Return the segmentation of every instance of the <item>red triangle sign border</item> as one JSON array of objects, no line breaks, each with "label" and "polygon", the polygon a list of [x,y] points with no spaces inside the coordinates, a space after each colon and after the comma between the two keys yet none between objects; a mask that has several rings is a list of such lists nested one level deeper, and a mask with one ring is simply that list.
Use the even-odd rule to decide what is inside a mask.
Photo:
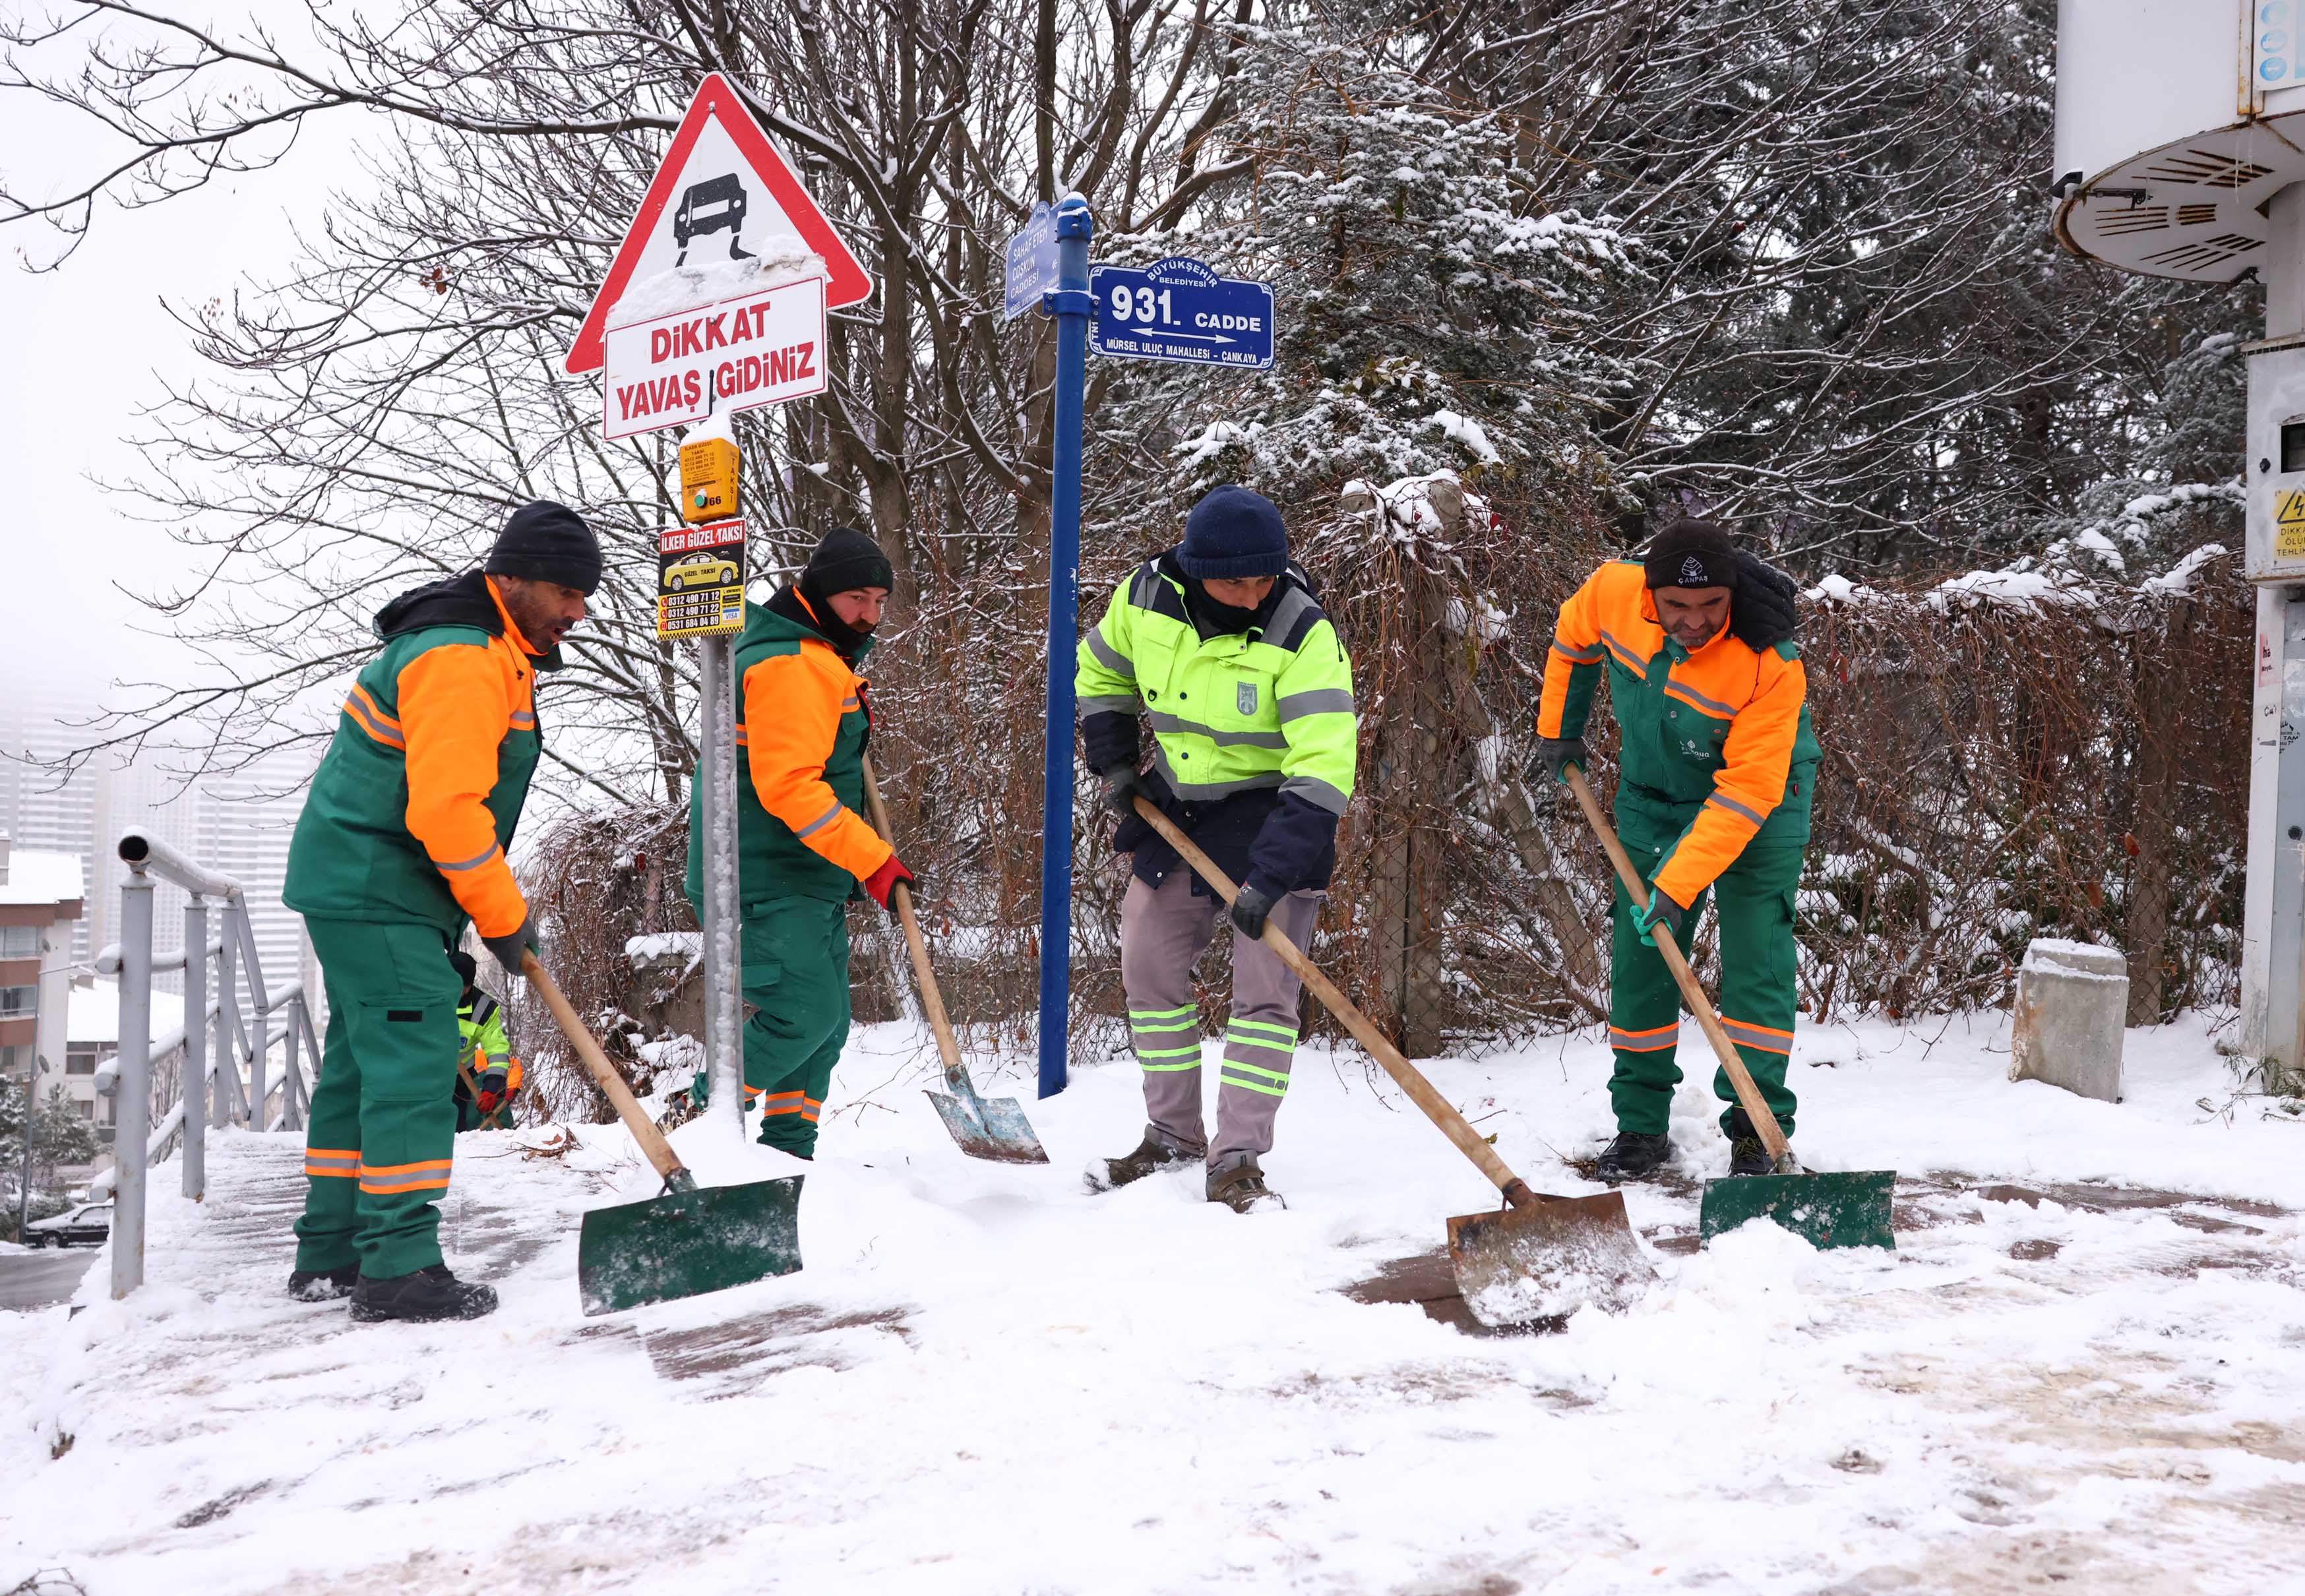
[{"label": "red triangle sign border", "polygon": [[574,375],[600,369],[604,361],[603,335],[607,316],[626,290],[643,249],[673,197],[673,191],[707,121],[716,118],[804,240],[827,263],[827,310],[860,302],[872,295],[872,280],[755,120],[731,83],[719,72],[706,75],[673,138],[566,357],[564,369]]}]

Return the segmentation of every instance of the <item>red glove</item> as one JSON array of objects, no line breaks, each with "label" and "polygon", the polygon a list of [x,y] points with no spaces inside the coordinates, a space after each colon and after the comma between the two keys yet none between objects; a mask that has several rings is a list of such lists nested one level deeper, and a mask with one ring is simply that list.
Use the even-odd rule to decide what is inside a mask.
[{"label": "red glove", "polygon": [[491,1068],[478,1079],[477,1108],[483,1116],[494,1114],[507,1096],[507,1071]]},{"label": "red glove", "polygon": [[899,881],[905,882],[910,891],[917,895],[917,879],[893,853],[889,858],[863,881],[864,887],[876,903],[893,913],[891,892],[893,886]]}]

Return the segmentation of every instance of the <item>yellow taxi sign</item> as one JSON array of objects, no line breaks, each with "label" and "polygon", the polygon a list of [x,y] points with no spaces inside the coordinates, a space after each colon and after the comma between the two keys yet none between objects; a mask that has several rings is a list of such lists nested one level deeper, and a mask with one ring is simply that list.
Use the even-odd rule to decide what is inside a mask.
[{"label": "yellow taxi sign", "polygon": [[728,520],[711,524],[668,530],[659,536],[659,579],[657,632],[661,639],[733,633],[743,628],[746,524],[741,520]]},{"label": "yellow taxi sign", "polygon": [[738,506],[740,456],[735,443],[725,437],[713,437],[684,444],[678,453],[681,479],[680,506],[684,521],[693,523],[723,521],[734,514]]}]

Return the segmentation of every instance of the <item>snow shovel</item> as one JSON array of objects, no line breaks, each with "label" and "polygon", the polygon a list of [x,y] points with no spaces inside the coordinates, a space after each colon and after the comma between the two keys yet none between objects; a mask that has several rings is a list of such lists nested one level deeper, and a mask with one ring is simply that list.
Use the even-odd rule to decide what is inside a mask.
[{"label": "snow shovel", "polygon": [[585,1212],[580,1235],[577,1283],[587,1318],[643,1304],[701,1295],[796,1271],[801,1268],[796,1213],[804,1178],[798,1176],[702,1189],[641,1107],[532,951],[523,955],[523,974],[544,998],[564,1034],[665,1183],[664,1195]]},{"label": "snow shovel", "polygon": [[[891,887],[891,901],[905,932],[923,1007],[933,1031],[943,1068],[946,1092],[926,1091],[956,1143],[969,1157],[1009,1163],[1048,1163],[1048,1157],[1016,1099],[991,1099],[981,1098],[965,1069],[933,975],[907,885],[900,881]],[[875,830],[886,839],[891,831],[870,759],[863,760],[865,786]]]},{"label": "snow shovel", "polygon": [[[1507,1206],[1504,1210],[1449,1218],[1449,1256],[1467,1309],[1486,1327],[1499,1328],[1569,1314],[1586,1304],[1615,1312],[1628,1305],[1655,1276],[1633,1231],[1620,1192],[1569,1199],[1534,1192],[1506,1166],[1494,1149],[1309,959],[1269,921],[1262,939],[1353,1035],[1412,1100],[1499,1190]],[[1135,808],[1229,905],[1238,889],[1221,870],[1159,810],[1139,795]]]},{"label": "snow shovel", "polygon": [[[1763,1216],[1819,1247],[1894,1246],[1891,1202],[1894,1171],[1824,1173],[1803,1170],[1712,1005],[1669,930],[1650,938],[1679,985],[1686,1006],[1697,1017],[1741,1105],[1773,1160],[1776,1173],[1761,1176],[1734,1176],[1708,1183],[1700,1204],[1700,1242]],[[1570,766],[1566,778],[1637,909],[1648,906],[1647,888],[1598,804],[1581,769]]]}]

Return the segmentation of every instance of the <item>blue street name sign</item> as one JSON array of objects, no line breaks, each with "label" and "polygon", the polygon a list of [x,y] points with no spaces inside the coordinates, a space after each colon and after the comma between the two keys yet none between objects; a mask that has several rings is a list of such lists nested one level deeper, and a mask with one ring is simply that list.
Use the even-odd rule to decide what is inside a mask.
[{"label": "blue street name sign", "polygon": [[1273,365],[1274,299],[1268,284],[1221,277],[1199,259],[1172,256],[1145,270],[1100,265],[1091,272],[1090,291],[1095,306],[1089,348],[1102,356],[1265,369]]},{"label": "blue street name sign", "polygon": [[1055,212],[1046,201],[1036,205],[1024,227],[1006,245],[1003,319],[1008,321],[1040,307],[1043,294],[1059,287],[1059,249]]}]

